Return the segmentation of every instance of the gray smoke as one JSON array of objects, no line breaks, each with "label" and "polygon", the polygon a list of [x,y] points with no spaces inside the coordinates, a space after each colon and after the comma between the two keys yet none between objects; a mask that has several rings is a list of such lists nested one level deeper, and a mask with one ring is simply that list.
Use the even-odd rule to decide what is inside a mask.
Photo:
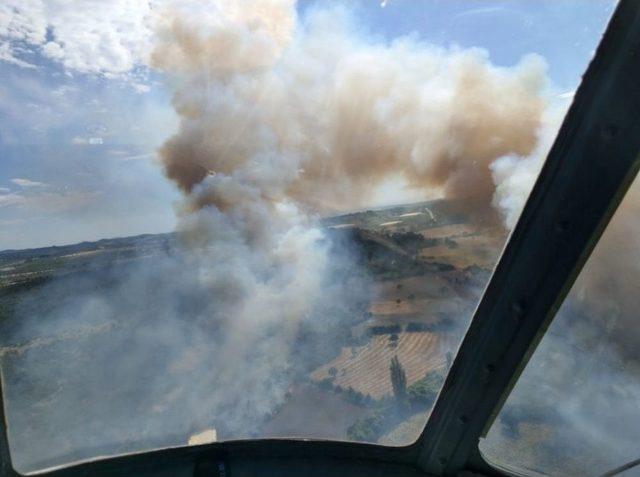
[{"label": "gray smoke", "polygon": [[[331,242],[315,228],[278,234],[277,252],[269,255],[240,237],[227,217],[208,212],[209,217],[198,219],[200,227],[204,221],[229,240],[215,240],[201,247],[173,244],[171,253],[160,253],[59,278],[28,293],[2,327],[1,340],[6,405],[14,465],[23,472],[90,457],[185,444],[190,435],[211,427],[217,430],[219,439],[255,438],[299,375],[305,375],[341,348],[349,320],[341,318],[362,316],[362,303],[368,302],[366,282],[349,249]],[[306,251],[304,266],[295,260],[300,248]]]},{"label": "gray smoke", "polygon": [[535,152],[544,107],[545,64],[538,56],[528,56],[511,69],[494,67],[483,50],[440,49],[408,36],[390,43],[368,41],[357,35],[345,10],[321,8],[301,22],[292,1],[280,0],[214,2],[204,17],[176,8],[162,14],[152,61],[175,91],[173,104],[180,119],[179,130],[159,150],[166,174],[185,194],[178,207],[179,221],[176,242],[169,251],[58,280],[32,293],[2,330],[7,404],[12,451],[18,470],[27,471],[76,459],[186,443],[186,437],[205,428],[215,428],[223,439],[258,436],[263,422],[281,404],[295,380],[337,353],[350,323],[368,300],[367,278],[358,267],[358,255],[349,244],[335,242],[319,225],[319,214],[362,206],[391,180],[420,195],[464,199],[472,217],[493,216],[494,191],[493,162],[502,157],[524,157]]},{"label": "gray smoke", "polygon": [[[517,467],[540,470],[553,475],[598,475],[639,457],[640,413],[637,405],[640,399],[640,356],[638,349],[640,334],[637,322],[637,311],[640,307],[637,285],[640,280],[639,238],[640,232],[640,184],[635,180],[577,279],[548,332],[526,368],[483,447],[488,456],[498,462],[509,463]],[[493,202],[500,210],[507,228],[514,226],[560,125],[565,109],[548,110],[537,151],[526,157],[507,156],[494,162],[492,167],[496,190]],[[640,475],[637,468],[623,475]]]}]

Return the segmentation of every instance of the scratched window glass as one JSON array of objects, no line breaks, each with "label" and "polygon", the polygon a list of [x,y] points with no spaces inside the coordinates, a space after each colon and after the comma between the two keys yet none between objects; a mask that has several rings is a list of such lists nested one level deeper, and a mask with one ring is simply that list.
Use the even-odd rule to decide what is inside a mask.
[{"label": "scratched window glass", "polygon": [[[640,274],[639,240],[640,234],[640,181],[636,178],[568,295],[553,322],[480,447],[486,458],[497,465],[549,475],[585,476],[615,475],[640,476],[640,452],[637,444],[640,440],[640,355],[638,350],[637,311],[640,305],[637,290]],[[628,470],[623,467],[635,462]]]},{"label": "scratched window glass", "polygon": [[12,466],[24,473],[92,458],[166,447],[270,437],[302,437],[407,445],[419,436],[474,309],[524,202],[615,4],[611,1],[329,1],[259,0],[65,2],[4,0],[0,6],[0,363]]}]

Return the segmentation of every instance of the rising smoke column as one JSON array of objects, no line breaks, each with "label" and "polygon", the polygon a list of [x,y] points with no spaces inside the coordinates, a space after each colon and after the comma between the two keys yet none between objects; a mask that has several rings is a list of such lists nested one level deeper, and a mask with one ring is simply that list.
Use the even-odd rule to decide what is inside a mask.
[{"label": "rising smoke column", "polygon": [[[161,147],[160,155],[166,174],[185,194],[179,210],[179,234],[198,265],[193,266],[216,308],[210,320],[220,322],[230,366],[215,369],[210,387],[223,388],[222,402],[234,403],[234,396],[267,395],[263,413],[281,400],[287,387],[272,381],[269,376],[282,376],[290,366],[289,356],[301,319],[309,315],[320,300],[339,301],[354,297],[328,295],[328,239],[318,225],[319,214],[364,206],[387,179],[400,177],[406,186],[427,195],[464,200],[472,219],[493,214],[494,183],[490,165],[501,156],[525,157],[535,150],[544,107],[545,61],[531,55],[512,68],[493,67],[484,51],[477,49],[441,49],[407,36],[390,43],[372,41],[357,33],[349,14],[344,8],[319,8],[300,20],[292,0],[210,2],[208,10],[195,13],[179,6],[163,15],[151,63],[164,74],[174,89],[173,104],[180,119],[179,131]],[[234,433],[258,419],[254,401],[240,397]],[[264,339],[281,326],[284,331],[276,341]],[[234,381],[235,376],[247,374],[253,378]],[[254,373],[253,364],[258,362],[262,373]]]},{"label": "rising smoke column", "polygon": [[[300,21],[293,1],[266,0],[262,1],[212,2],[204,13],[177,8],[163,15],[152,60],[175,88],[173,105],[180,118],[179,130],[159,151],[166,173],[186,195],[179,209],[181,238],[200,263],[195,269],[209,282],[211,300],[216,302],[215,321],[224,317],[225,336],[229,336],[230,375],[234,377],[257,358],[267,375],[287,369],[290,346],[300,321],[320,299],[338,301],[326,294],[328,243],[317,223],[317,214],[365,205],[380,184],[391,177],[401,177],[407,186],[429,195],[435,191],[449,198],[465,199],[470,212],[478,217],[491,213],[494,187],[490,164],[504,155],[525,156],[535,150],[544,103],[545,64],[538,56],[525,57],[515,68],[495,68],[482,50],[440,49],[408,37],[389,43],[372,42],[357,34],[348,12],[342,8],[318,9]],[[283,339],[265,346],[260,345],[266,329],[284,326]],[[240,395],[247,393],[247,382],[224,381]],[[244,407],[250,416],[250,402]]]},{"label": "rising smoke column", "polygon": [[[348,12],[342,8],[320,8],[302,20],[297,17],[295,2],[285,0],[210,2],[208,10],[195,13],[179,6],[163,15],[152,60],[155,67],[164,72],[174,88],[173,105],[181,120],[178,132],[164,144],[159,153],[166,173],[186,195],[179,209],[182,240],[201,262],[196,269],[210,282],[211,300],[217,302],[216,320],[222,316],[230,338],[231,377],[242,373],[257,356],[267,376],[287,369],[290,346],[301,318],[308,315],[319,300],[343,301],[327,293],[328,242],[317,224],[317,214],[364,206],[380,185],[393,176],[427,196],[436,193],[453,199],[463,199],[473,218],[491,215],[494,190],[491,163],[504,155],[525,156],[534,151],[544,106],[545,64],[538,56],[528,56],[513,68],[495,68],[481,49],[441,49],[408,37],[389,43],[373,42],[356,33]],[[282,325],[286,331],[278,342],[260,346],[266,329]],[[240,395],[259,385],[224,381]]]},{"label": "rising smoke column", "polygon": [[[211,2],[208,10],[195,13],[179,6],[163,15],[151,61],[174,89],[173,104],[180,119],[179,131],[164,144],[159,153],[167,176],[185,193],[179,209],[179,234],[198,265],[193,268],[205,281],[216,310],[211,319],[222,322],[221,332],[226,343],[224,354],[234,366],[215,367],[211,387],[225,389],[219,399],[230,404],[237,398],[234,435],[258,418],[254,402],[241,396],[259,394],[273,397],[263,401],[263,414],[280,401],[287,387],[270,379],[287,373],[291,346],[302,318],[308,316],[320,300],[341,301],[354,297],[330,295],[326,287],[329,273],[327,237],[318,226],[318,215],[366,205],[379,187],[390,178],[400,178],[407,187],[428,195],[464,200],[472,219],[493,214],[494,183],[490,166],[500,156],[527,156],[535,150],[544,107],[545,61],[530,55],[510,69],[492,66],[486,52],[478,49],[441,49],[407,36],[389,43],[372,41],[357,32],[348,11],[342,8],[320,8],[299,19],[294,2],[283,0]],[[282,326],[284,331],[276,341],[264,339]],[[233,380],[248,373],[252,379]],[[261,372],[256,374],[253,363],[259,363]]]}]

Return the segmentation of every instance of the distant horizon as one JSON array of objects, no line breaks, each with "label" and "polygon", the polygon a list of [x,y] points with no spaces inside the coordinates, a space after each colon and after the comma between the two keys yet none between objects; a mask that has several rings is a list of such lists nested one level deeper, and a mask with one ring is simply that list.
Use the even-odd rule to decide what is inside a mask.
[{"label": "distant horizon", "polygon": [[[108,236],[92,240],[83,240],[60,244],[56,243],[55,244],[31,247],[17,248],[12,248],[0,249],[0,255],[7,253],[46,249],[49,248],[56,248],[71,247],[87,243],[91,244],[104,241],[123,239],[131,239],[146,236],[169,235],[176,233],[175,229],[166,231],[134,233],[129,235],[124,235]],[[430,203],[444,200],[449,201],[462,200],[464,199],[450,199],[438,198],[419,201],[399,203],[380,206],[373,206],[350,210],[333,215],[320,216],[320,220],[324,220],[334,218],[365,212],[369,210],[376,211],[391,209],[396,207],[413,206],[424,203]]]}]

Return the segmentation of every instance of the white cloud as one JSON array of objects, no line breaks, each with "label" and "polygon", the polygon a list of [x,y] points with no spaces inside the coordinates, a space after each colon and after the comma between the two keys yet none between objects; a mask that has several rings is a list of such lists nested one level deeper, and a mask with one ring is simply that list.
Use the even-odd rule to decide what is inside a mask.
[{"label": "white cloud", "polygon": [[0,43],[0,61],[4,61],[25,68],[35,68],[35,65],[27,62],[15,56],[13,49],[11,47],[10,43],[6,42],[4,43]]},{"label": "white cloud", "polygon": [[25,53],[36,51],[45,57],[64,66],[66,74],[72,76],[75,72],[101,75],[106,78],[127,79],[136,92],[145,93],[149,90],[146,74],[155,34],[155,27],[166,20],[166,12],[176,10],[188,12],[208,23],[216,21],[220,7],[226,0],[84,0],[80,1],[62,0],[0,0],[0,60],[25,67],[35,67],[25,57]]},{"label": "white cloud", "polygon": [[49,193],[44,193],[27,196],[13,193],[9,194],[0,194],[0,208],[11,206],[19,206],[25,208],[30,211],[35,211],[51,213],[56,213],[78,209],[84,207],[100,195],[96,192],[91,193],[87,192],[77,191],[75,192]]},{"label": "white cloud", "polygon": [[119,160],[124,162],[131,161],[146,160],[153,159],[156,155],[156,154],[152,152],[153,153],[148,153],[133,155],[126,156],[124,157],[120,157]]},{"label": "white cloud", "polygon": [[77,136],[73,138],[72,139],[71,141],[73,145],[84,145],[88,143],[88,142],[87,138],[78,136]]},{"label": "white cloud", "polygon": [[24,203],[27,199],[23,196],[18,194],[0,194],[0,208],[13,205]]},{"label": "white cloud", "polygon": [[84,0],[80,3],[63,0],[4,0],[0,6],[0,59],[24,66],[29,64],[16,55],[16,45],[25,44],[37,49],[46,57],[62,64],[68,71],[119,76],[127,73],[139,64],[144,64],[150,47],[152,14],[150,0]]},{"label": "white cloud", "polygon": [[114,156],[126,156],[132,154],[128,151],[123,149],[110,149],[106,151],[107,153],[108,154]]},{"label": "white cloud", "polygon": [[454,19],[457,19],[465,17],[469,17],[485,15],[491,15],[505,11],[505,6],[501,5],[495,5],[497,6],[480,7],[468,9],[454,16]]},{"label": "white cloud", "polygon": [[12,178],[11,182],[22,187],[39,187],[46,186],[46,184],[41,182],[34,181],[24,178]]},{"label": "white cloud", "polygon": [[10,189],[6,187],[0,187],[0,193],[6,193],[10,192]]},{"label": "white cloud", "polygon": [[74,145],[100,145],[104,144],[104,140],[103,138],[98,136],[96,137],[91,137],[85,138],[87,137],[76,136],[70,141]]},{"label": "white cloud", "polygon": [[132,83],[132,86],[136,92],[141,94],[146,93],[150,91],[150,86],[142,83],[133,82],[135,83]]}]

